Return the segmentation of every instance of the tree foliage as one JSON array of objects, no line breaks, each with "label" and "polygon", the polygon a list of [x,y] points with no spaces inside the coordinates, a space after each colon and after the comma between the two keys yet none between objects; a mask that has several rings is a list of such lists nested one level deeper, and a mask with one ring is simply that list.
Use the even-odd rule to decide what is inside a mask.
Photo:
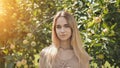
[{"label": "tree foliage", "polygon": [[41,50],[43,48],[50,45],[51,43],[51,29],[53,18],[57,11],[64,10],[70,12],[75,18],[77,22],[80,33],[82,36],[83,41],[85,44],[84,46],[86,50],[91,56],[93,58],[90,63],[90,66],[94,68],[100,67],[101,68],[113,68],[120,67],[120,59],[119,61],[120,55],[120,42],[119,44],[120,38],[120,21],[119,23],[120,17],[120,1],[118,0],[67,0],[63,0],[65,1],[59,0],[8,0],[2,0],[0,3],[1,3],[0,8],[2,11],[0,11],[0,67],[5,68],[16,68],[14,67],[21,68],[37,68],[38,66],[39,57],[39,53]]}]

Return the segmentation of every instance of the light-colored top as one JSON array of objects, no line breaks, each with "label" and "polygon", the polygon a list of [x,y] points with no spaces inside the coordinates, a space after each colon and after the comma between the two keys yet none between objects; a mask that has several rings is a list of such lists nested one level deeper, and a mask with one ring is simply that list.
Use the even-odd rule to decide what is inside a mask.
[{"label": "light-colored top", "polygon": [[[68,49],[66,50],[62,48],[59,48],[56,56],[55,63],[53,63],[52,68],[80,68],[80,65],[78,59],[75,55],[73,49]],[[45,48],[41,51],[40,56],[40,63],[39,61],[40,65],[39,68],[50,68],[45,66],[47,63],[45,63],[46,61],[46,56],[43,54],[48,51],[49,47],[48,47],[46,48]]]},{"label": "light-colored top", "polygon": [[79,62],[72,49],[68,49],[66,50],[62,48],[60,48],[56,57],[55,64],[54,63],[53,68],[81,68],[79,66]]}]

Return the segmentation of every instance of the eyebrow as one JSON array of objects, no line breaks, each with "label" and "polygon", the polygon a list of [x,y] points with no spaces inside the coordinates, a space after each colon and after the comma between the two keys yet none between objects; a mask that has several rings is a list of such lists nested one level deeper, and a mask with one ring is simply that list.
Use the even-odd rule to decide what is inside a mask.
[{"label": "eyebrow", "polygon": [[[68,22],[67,24],[63,24],[65,25],[69,25]],[[57,24],[56,26],[60,25],[61,24]]]},{"label": "eyebrow", "polygon": [[55,26],[61,26],[59,24]]}]

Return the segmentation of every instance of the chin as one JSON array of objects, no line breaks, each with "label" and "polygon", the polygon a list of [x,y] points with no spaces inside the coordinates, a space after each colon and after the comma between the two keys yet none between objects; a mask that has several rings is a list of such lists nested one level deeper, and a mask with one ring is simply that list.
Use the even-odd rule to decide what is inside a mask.
[{"label": "chin", "polygon": [[67,41],[69,39],[63,38],[59,40],[63,41]]}]

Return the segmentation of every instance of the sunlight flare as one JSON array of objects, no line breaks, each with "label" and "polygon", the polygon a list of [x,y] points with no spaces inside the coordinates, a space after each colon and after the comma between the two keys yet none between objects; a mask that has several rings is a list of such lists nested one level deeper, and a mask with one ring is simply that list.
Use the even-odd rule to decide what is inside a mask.
[{"label": "sunlight flare", "polygon": [[3,15],[5,15],[5,11],[6,12],[4,7],[3,4],[4,6],[3,0],[0,0],[0,16]]}]

